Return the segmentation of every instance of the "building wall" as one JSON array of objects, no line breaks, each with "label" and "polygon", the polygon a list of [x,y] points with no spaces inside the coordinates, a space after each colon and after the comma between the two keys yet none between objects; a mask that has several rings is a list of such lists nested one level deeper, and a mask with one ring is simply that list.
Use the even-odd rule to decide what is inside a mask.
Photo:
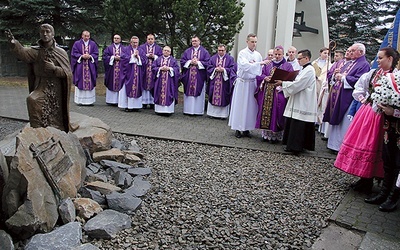
[{"label": "building wall", "polygon": [[[230,53],[236,58],[240,50],[246,47],[246,38],[249,33],[256,33],[258,37],[257,49],[264,57],[270,48],[280,45],[284,46],[286,51],[290,45],[295,46],[298,50],[307,48],[311,50],[314,59],[319,56],[319,49],[323,47],[327,47],[329,43],[329,38],[327,17],[326,10],[326,0],[240,0],[245,3],[243,20],[244,25],[241,31],[236,35],[234,48]],[[307,32],[301,32],[302,37],[293,37],[293,29],[295,12],[300,12],[305,11],[304,20],[307,26],[318,29],[319,34],[315,34]]]}]

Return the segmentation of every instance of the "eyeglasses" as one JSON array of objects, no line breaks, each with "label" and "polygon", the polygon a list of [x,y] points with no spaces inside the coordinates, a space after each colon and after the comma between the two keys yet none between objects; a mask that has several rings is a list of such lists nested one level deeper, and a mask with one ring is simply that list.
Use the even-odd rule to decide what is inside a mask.
[{"label": "eyeglasses", "polygon": [[226,51],[224,50],[217,50],[220,52]]}]

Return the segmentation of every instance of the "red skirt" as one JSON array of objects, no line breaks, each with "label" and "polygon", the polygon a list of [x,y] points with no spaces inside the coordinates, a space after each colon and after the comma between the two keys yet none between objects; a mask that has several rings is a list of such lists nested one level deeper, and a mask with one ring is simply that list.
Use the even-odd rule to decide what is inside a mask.
[{"label": "red skirt", "polygon": [[334,164],[337,168],[347,173],[364,178],[383,177],[384,172],[383,167],[382,153],[383,137],[384,132],[383,128],[384,118],[382,114],[373,111],[371,105],[362,105],[360,109],[357,112],[347,131]]}]

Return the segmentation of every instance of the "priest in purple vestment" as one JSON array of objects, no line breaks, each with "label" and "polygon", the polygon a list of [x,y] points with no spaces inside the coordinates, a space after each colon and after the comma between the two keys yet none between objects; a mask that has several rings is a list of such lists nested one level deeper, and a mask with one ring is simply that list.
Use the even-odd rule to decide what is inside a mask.
[{"label": "priest in purple vestment", "polygon": [[181,80],[183,84],[184,90],[184,104],[183,113],[193,115],[204,115],[205,97],[205,83],[207,79],[207,67],[210,56],[208,51],[204,47],[200,45],[200,41],[199,37],[195,36],[191,39],[192,47],[188,48],[183,54],[180,61],[182,71]]},{"label": "priest in purple vestment", "polygon": [[121,38],[117,33],[113,38],[113,43],[104,50],[102,59],[104,64],[105,73],[105,77],[104,82],[107,88],[106,91],[106,103],[110,105],[118,105],[118,93],[122,87],[125,76],[127,62],[128,64],[129,56],[121,43]]},{"label": "priest in purple vestment", "polygon": [[256,128],[261,128],[263,141],[267,141],[274,143],[282,141],[283,137],[284,124],[285,120],[283,115],[287,101],[282,91],[282,87],[280,86],[275,87],[274,83],[269,81],[274,72],[277,68],[292,72],[293,68],[291,64],[287,62],[284,56],[284,49],[281,45],[274,48],[274,58],[267,64],[263,66],[262,74],[256,77],[257,83],[257,88],[255,94],[258,104],[258,108],[256,124]]},{"label": "priest in purple vestment", "polygon": [[158,114],[162,114],[171,115],[174,111],[174,107],[178,100],[178,89],[179,85],[180,71],[178,63],[176,59],[171,56],[171,49],[168,45],[163,48],[163,56],[157,58],[153,63],[152,69],[155,77],[154,86],[154,94],[155,112]]},{"label": "priest in purple vestment", "polygon": [[98,47],[96,43],[90,39],[90,31],[82,31],[81,39],[75,42],[72,48],[71,55],[71,67],[73,75],[73,84],[75,85],[75,89],[74,102],[79,105],[92,105],[95,101],[96,94],[95,91],[97,75],[98,57]]},{"label": "priest in purple vestment", "polygon": [[207,115],[211,117],[222,118],[227,118],[229,115],[230,104],[233,91],[233,84],[236,79],[237,64],[235,63],[234,58],[226,53],[226,45],[219,45],[217,54],[216,54],[210,58],[209,63],[207,67],[207,71],[209,80],[209,86],[207,90],[208,98]]},{"label": "priest in purple vestment", "polygon": [[162,56],[162,48],[155,43],[155,36],[152,34],[148,34],[146,39],[147,39],[146,43],[142,44],[139,48],[145,52],[147,59],[145,66],[145,77],[142,83],[142,102],[145,109],[149,104],[151,108],[154,104],[153,90],[154,88],[154,77],[152,71],[152,65],[155,60],[160,56]]},{"label": "priest in purple vestment", "polygon": [[345,116],[348,112],[348,110],[353,99],[352,94],[355,84],[362,75],[370,70],[370,66],[365,57],[365,45],[359,43],[353,44],[350,49],[350,54],[351,60],[342,67],[339,73],[336,73],[333,77],[335,81],[331,89],[326,109],[324,114],[323,121],[332,125],[330,130],[327,147],[334,151],[339,151],[342,141],[350,123],[349,119]]},{"label": "priest in purple vestment", "polygon": [[119,93],[118,107],[123,109],[126,111],[137,111],[142,108],[142,84],[144,80],[145,72],[145,67],[147,60],[147,58],[144,51],[139,48],[139,38],[136,36],[132,36],[131,40],[130,45],[126,47],[126,53],[129,57],[128,65],[127,63],[126,68],[126,73],[122,88]]}]

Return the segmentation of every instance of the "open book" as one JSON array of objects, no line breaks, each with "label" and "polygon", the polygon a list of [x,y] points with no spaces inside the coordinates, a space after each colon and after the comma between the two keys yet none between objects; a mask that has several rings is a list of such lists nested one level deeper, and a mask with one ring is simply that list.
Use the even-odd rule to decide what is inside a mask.
[{"label": "open book", "polygon": [[288,81],[292,81],[295,79],[299,72],[299,70],[290,72],[282,69],[276,68],[271,78],[270,82],[272,83],[276,80]]}]

